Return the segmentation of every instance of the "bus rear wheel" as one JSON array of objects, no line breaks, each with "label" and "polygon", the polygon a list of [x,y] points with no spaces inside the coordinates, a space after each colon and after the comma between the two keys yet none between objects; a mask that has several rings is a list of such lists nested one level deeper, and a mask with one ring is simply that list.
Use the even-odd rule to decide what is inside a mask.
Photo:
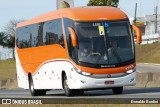
[{"label": "bus rear wheel", "polygon": [[69,87],[67,83],[67,76],[65,74],[63,77],[63,86],[65,93],[67,97],[74,96],[75,95],[75,91],[73,89],[69,89]]},{"label": "bus rear wheel", "polygon": [[34,85],[32,76],[30,74],[29,79],[29,89],[32,96],[46,95],[46,90],[38,90],[34,89]]},{"label": "bus rear wheel", "polygon": [[116,87],[112,89],[114,95],[115,93],[117,95],[118,94],[122,94],[123,90],[123,87]]}]

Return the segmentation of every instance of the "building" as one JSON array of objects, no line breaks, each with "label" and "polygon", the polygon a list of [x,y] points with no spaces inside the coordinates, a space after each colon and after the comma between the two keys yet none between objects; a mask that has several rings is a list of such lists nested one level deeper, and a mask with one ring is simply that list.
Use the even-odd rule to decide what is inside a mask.
[{"label": "building", "polygon": [[[136,19],[136,23],[132,20],[134,20],[134,18],[130,18],[130,22],[133,24],[135,24],[139,29],[140,27],[140,29],[142,33],[142,44],[147,44],[155,42],[158,42],[156,41],[160,42],[160,14],[157,15],[157,19],[156,21],[156,16],[154,15],[147,15],[144,17],[137,17]],[[157,25],[157,29],[156,31],[156,27]]]},{"label": "building", "polygon": [[[160,34],[160,14],[158,14],[157,17],[157,22],[156,19],[156,15],[146,15],[146,22],[145,35],[148,35],[156,33]],[[157,26],[157,33],[156,30],[156,26]],[[156,24],[157,24],[157,25],[156,25]]]}]

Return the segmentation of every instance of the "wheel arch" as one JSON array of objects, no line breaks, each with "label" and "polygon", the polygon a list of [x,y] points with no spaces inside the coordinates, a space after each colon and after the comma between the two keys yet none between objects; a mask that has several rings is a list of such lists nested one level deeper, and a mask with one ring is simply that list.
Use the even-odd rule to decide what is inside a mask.
[{"label": "wheel arch", "polygon": [[63,90],[64,88],[64,84],[63,86],[64,79],[64,75],[65,77],[66,73],[63,69],[61,76],[61,79],[62,83],[61,81],[62,85]]},{"label": "wheel arch", "polygon": [[28,76],[28,81],[29,81],[32,75],[29,71]]}]

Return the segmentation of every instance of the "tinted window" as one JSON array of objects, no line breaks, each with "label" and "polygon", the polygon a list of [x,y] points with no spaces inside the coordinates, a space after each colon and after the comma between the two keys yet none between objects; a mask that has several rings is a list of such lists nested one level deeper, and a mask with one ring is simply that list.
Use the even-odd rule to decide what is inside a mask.
[{"label": "tinted window", "polygon": [[[76,24],[76,28],[78,39],[78,47],[79,45],[78,52],[78,57],[80,62],[93,64],[112,65],[124,64],[131,61],[134,61],[134,48],[131,31],[130,25],[128,21],[109,21],[107,22],[77,22]],[[97,26],[95,26],[95,23],[98,23]]]},{"label": "tinted window", "polygon": [[31,28],[30,33],[30,42],[32,47],[38,46],[38,34],[39,24],[33,24],[35,25],[31,25],[30,28]]},{"label": "tinted window", "polygon": [[76,53],[75,55],[76,52],[73,46],[72,45],[71,40],[70,33],[68,29],[68,27],[70,27],[74,29],[75,28],[74,21],[70,20],[72,19],[64,18],[64,25],[65,33],[67,41],[67,45],[70,57],[75,61],[76,61]]},{"label": "tinted window", "polygon": [[44,30],[43,35],[43,40],[44,40],[46,45],[55,44],[61,44],[64,48],[64,42],[62,30],[62,24],[61,19],[56,19],[56,20],[45,22],[44,27],[43,25]]},{"label": "tinted window", "polygon": [[62,30],[62,24],[61,19],[57,19],[55,20],[49,21],[36,24],[34,24],[27,26],[19,28],[16,31],[16,42],[18,47],[20,48],[24,48],[40,46],[47,45],[55,44],[59,44],[64,47],[64,40]]},{"label": "tinted window", "polygon": [[44,22],[42,23],[40,23],[38,27],[38,38],[37,36],[38,42],[37,40],[38,44],[37,42],[38,46],[42,46],[45,45],[43,41],[43,28]]},{"label": "tinted window", "polygon": [[17,33],[16,42],[19,48],[26,48],[30,47],[29,43],[29,39],[30,31],[29,27],[25,27],[18,29],[16,33]]}]

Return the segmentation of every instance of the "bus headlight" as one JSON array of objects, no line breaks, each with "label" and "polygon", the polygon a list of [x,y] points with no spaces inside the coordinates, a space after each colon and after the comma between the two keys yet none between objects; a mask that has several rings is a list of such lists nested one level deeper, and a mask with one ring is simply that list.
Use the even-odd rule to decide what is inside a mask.
[{"label": "bus headlight", "polygon": [[83,72],[81,72],[81,74],[86,76],[93,75],[91,73]]},{"label": "bus headlight", "polygon": [[136,71],[135,67],[134,69],[132,69],[125,72],[128,74],[130,74]]},{"label": "bus headlight", "polygon": [[80,75],[89,76],[93,74],[89,73],[78,70],[77,73],[82,74]]},{"label": "bus headlight", "polygon": [[80,74],[85,76],[89,76],[93,74],[85,72],[84,72],[75,68],[74,69],[75,71]]}]

